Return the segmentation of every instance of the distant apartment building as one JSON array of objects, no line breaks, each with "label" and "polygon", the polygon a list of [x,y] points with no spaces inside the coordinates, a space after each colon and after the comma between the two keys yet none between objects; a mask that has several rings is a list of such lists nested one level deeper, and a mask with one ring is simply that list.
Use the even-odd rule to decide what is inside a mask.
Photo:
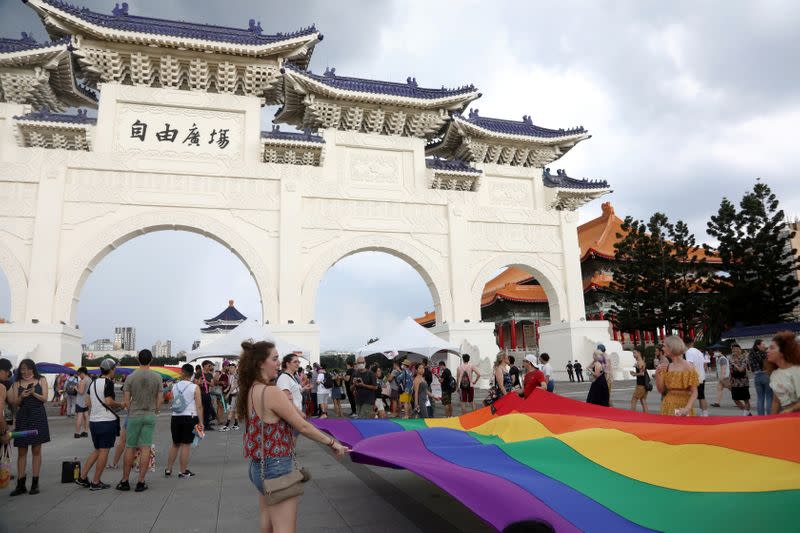
[{"label": "distant apartment building", "polygon": [[171,357],[171,340],[162,341],[158,339],[152,347],[152,352],[154,357]]},{"label": "distant apartment building", "polygon": [[97,339],[83,346],[83,352],[101,352],[105,353],[109,352],[114,351],[114,341],[107,339]]},{"label": "distant apartment building", "polygon": [[134,327],[115,327],[115,335],[114,344],[119,347],[118,349],[136,351],[136,331]]}]

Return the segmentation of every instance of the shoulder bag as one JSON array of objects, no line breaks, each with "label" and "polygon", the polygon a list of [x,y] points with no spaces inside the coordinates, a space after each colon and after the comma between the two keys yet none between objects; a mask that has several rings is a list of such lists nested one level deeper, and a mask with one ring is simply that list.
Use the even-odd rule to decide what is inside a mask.
[{"label": "shoulder bag", "polygon": [[[264,495],[266,499],[267,505],[274,505],[293,497],[300,496],[304,493],[304,483],[311,479],[311,475],[306,469],[298,467],[294,447],[292,453],[293,468],[291,472],[280,477],[269,479],[265,477],[266,448],[265,444],[264,423],[263,419],[260,418],[262,443],[261,464],[260,468]],[[262,405],[266,391],[266,385],[262,391]]]}]

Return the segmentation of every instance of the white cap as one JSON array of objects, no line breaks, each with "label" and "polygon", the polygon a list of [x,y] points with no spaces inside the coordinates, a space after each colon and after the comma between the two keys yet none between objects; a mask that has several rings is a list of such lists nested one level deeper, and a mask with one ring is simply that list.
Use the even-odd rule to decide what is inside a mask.
[{"label": "white cap", "polygon": [[530,353],[525,356],[525,360],[529,362],[533,365],[536,366],[538,362],[537,358],[535,354]]}]

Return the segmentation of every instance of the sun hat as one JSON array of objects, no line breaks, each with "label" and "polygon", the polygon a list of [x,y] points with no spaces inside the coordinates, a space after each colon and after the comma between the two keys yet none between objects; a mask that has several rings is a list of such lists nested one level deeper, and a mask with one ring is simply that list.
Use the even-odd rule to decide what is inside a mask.
[{"label": "sun hat", "polygon": [[535,366],[538,363],[537,358],[535,354],[530,353],[525,356],[525,360]]}]

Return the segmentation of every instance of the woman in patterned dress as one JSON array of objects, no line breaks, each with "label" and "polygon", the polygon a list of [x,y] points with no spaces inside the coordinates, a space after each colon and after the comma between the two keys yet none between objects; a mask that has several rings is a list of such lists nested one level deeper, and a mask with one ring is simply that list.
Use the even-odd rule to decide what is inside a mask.
[{"label": "woman in patterned dress", "polygon": [[49,429],[45,405],[48,395],[48,387],[46,379],[39,374],[34,362],[30,359],[23,359],[18,366],[15,382],[11,389],[10,400],[17,408],[15,431],[38,430],[38,435],[14,438],[14,445],[18,451],[17,469],[18,473],[16,489],[10,493],[14,496],[26,493],[26,470],[28,450],[30,446],[32,453],[32,482],[29,494],[39,494],[39,478],[42,460],[41,453],[41,445],[50,441]]},{"label": "woman in patterned dress", "polygon": [[280,368],[280,359],[273,343],[262,341],[254,343],[245,340],[242,344],[242,352],[239,365],[239,382],[240,400],[237,405],[238,418],[246,420],[246,430],[243,436],[244,454],[250,461],[249,478],[259,492],[260,528],[262,532],[278,531],[294,532],[296,527],[299,496],[289,498],[270,506],[263,492],[263,480],[277,478],[290,473],[294,467],[294,455],[295,441],[293,428],[312,440],[330,446],[336,455],[341,456],[349,450],[335,439],[321,432],[303,418],[300,412],[284,392],[274,385]]},{"label": "woman in patterned dress", "polygon": [[741,411],[743,416],[751,416],[750,395],[749,388],[750,382],[747,374],[748,366],[748,361],[746,356],[739,345],[735,343],[731,345],[732,354],[730,365],[731,374],[730,381],[732,398]]},{"label": "woman in patterned dress", "polygon": [[699,381],[698,375],[694,366],[683,358],[687,348],[681,338],[676,336],[669,336],[664,339],[664,353],[670,359],[670,363],[661,363],[656,371],[656,385],[659,392],[665,395],[662,400],[661,409],[661,415],[680,416],[694,416],[693,406],[697,398]]}]

